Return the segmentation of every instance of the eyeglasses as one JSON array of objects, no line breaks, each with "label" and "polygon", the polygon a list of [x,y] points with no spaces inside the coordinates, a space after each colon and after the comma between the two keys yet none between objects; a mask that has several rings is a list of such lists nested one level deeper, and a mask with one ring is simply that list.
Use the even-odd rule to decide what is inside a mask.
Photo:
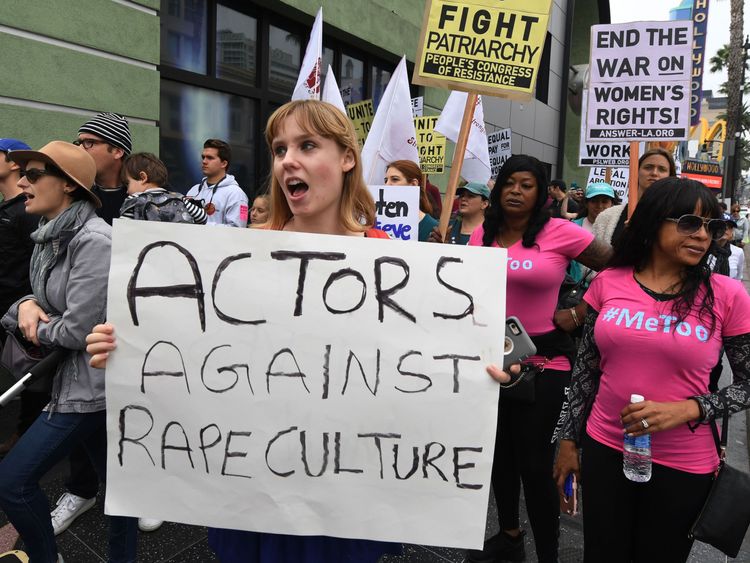
[{"label": "eyeglasses", "polygon": [[22,174],[31,184],[35,184],[38,180],[45,176],[64,177],[63,173],[53,169],[28,168],[23,170]]},{"label": "eyeglasses", "polygon": [[77,139],[73,141],[73,144],[77,146],[81,146],[88,151],[96,145],[101,144],[110,144],[105,141],[93,139],[87,139]]},{"label": "eyeglasses", "polygon": [[706,219],[697,215],[691,214],[687,214],[677,218],[667,218],[664,220],[676,223],[678,232],[683,235],[688,236],[697,233],[701,228],[705,226],[708,233],[713,240],[720,240],[725,233],[727,228],[726,223],[720,219]]}]

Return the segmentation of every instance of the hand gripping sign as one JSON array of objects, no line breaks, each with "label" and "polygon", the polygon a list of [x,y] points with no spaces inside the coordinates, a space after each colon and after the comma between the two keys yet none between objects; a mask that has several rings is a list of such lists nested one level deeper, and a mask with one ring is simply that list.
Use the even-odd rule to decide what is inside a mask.
[{"label": "hand gripping sign", "polygon": [[418,84],[520,99],[530,99],[534,87],[544,45],[552,0],[464,0],[460,2],[453,0],[427,0],[413,81]]},{"label": "hand gripping sign", "polygon": [[107,317],[115,325],[118,342],[107,367],[108,486],[105,510],[110,514],[139,515],[192,524],[286,534],[320,535],[475,548],[483,544],[496,425],[498,388],[485,371],[486,364],[502,362],[506,250],[433,244],[409,244],[390,240],[239,229],[201,229],[191,225],[115,221]]}]

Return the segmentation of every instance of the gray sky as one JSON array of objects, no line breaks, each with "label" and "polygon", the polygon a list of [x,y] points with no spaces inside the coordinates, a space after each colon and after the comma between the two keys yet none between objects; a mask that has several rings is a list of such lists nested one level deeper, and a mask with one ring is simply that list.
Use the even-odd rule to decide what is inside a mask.
[{"label": "gray sky", "polygon": [[[729,42],[730,0],[709,0],[708,26],[705,59],[706,63],[703,79],[703,88],[716,91],[721,83],[726,81],[726,73],[710,73],[708,61],[721,46]],[[612,23],[621,23],[641,20],[660,21],[669,19],[669,10],[679,5],[681,0],[610,0]],[[744,35],[750,34],[750,0],[744,0]],[[648,13],[648,17],[643,16]]]}]

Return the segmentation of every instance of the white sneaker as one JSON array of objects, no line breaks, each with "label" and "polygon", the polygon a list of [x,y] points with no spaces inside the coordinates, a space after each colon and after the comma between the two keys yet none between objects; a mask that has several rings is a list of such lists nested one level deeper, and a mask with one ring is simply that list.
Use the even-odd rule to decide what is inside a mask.
[{"label": "white sneaker", "polygon": [[160,520],[147,518],[138,518],[138,525],[139,529],[143,532],[151,532],[156,530],[160,528],[164,522]]},{"label": "white sneaker", "polygon": [[64,560],[62,555],[58,553],[58,559],[57,563],[64,563]]},{"label": "white sneaker", "polygon": [[65,492],[58,500],[56,506],[51,513],[52,526],[55,535],[58,535],[66,530],[73,522],[76,518],[94,506],[96,502],[96,498],[86,499],[68,492]]}]

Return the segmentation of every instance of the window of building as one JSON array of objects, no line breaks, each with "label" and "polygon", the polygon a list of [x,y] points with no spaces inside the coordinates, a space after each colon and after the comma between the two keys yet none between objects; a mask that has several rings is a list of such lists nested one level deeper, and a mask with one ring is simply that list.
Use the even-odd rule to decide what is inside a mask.
[{"label": "window of building", "polygon": [[252,99],[223,93],[168,80],[161,80],[161,114],[160,129],[161,141],[160,152],[169,172],[169,181],[172,188],[184,193],[202,178],[200,156],[204,141],[209,138],[225,139],[232,147],[232,157],[230,171],[245,190],[256,185],[256,146],[257,133],[256,102]]},{"label": "window of building", "polygon": [[381,98],[392,75],[392,71],[375,64],[372,64],[372,96],[375,109],[377,109]]},{"label": "window of building", "polygon": [[293,92],[298,79],[302,60],[302,37],[286,29],[271,25],[269,31],[270,68],[269,89],[276,93],[290,96]]},{"label": "window of building", "polygon": [[[260,179],[267,176],[270,162],[263,137],[264,124],[271,113],[289,100],[296,84],[311,25],[310,17],[286,5],[279,12],[266,8],[270,3],[244,0],[161,0],[161,156],[169,168],[172,187],[183,192],[201,179],[200,154],[204,140],[210,137],[224,138],[232,145],[233,155],[230,171],[250,196],[262,188]],[[321,74],[325,80],[329,64],[333,69],[345,103],[352,103],[372,98],[378,103],[398,61],[397,56],[387,61],[367,52],[373,47],[364,43],[353,45],[325,34]]]},{"label": "window of building", "polygon": [[549,80],[550,68],[552,35],[547,31],[544,47],[540,60],[539,70],[537,76],[537,80],[535,92],[535,98],[545,104],[549,104]]},{"label": "window of building", "polygon": [[257,69],[257,20],[251,17],[219,4],[217,8],[216,27],[216,77],[229,80],[255,85]]},{"label": "window of building", "polygon": [[206,73],[207,64],[207,7],[206,0],[184,0],[183,6],[172,0],[168,0],[166,8],[162,12],[160,20],[162,41],[161,54],[162,62],[184,70],[199,73]]}]

